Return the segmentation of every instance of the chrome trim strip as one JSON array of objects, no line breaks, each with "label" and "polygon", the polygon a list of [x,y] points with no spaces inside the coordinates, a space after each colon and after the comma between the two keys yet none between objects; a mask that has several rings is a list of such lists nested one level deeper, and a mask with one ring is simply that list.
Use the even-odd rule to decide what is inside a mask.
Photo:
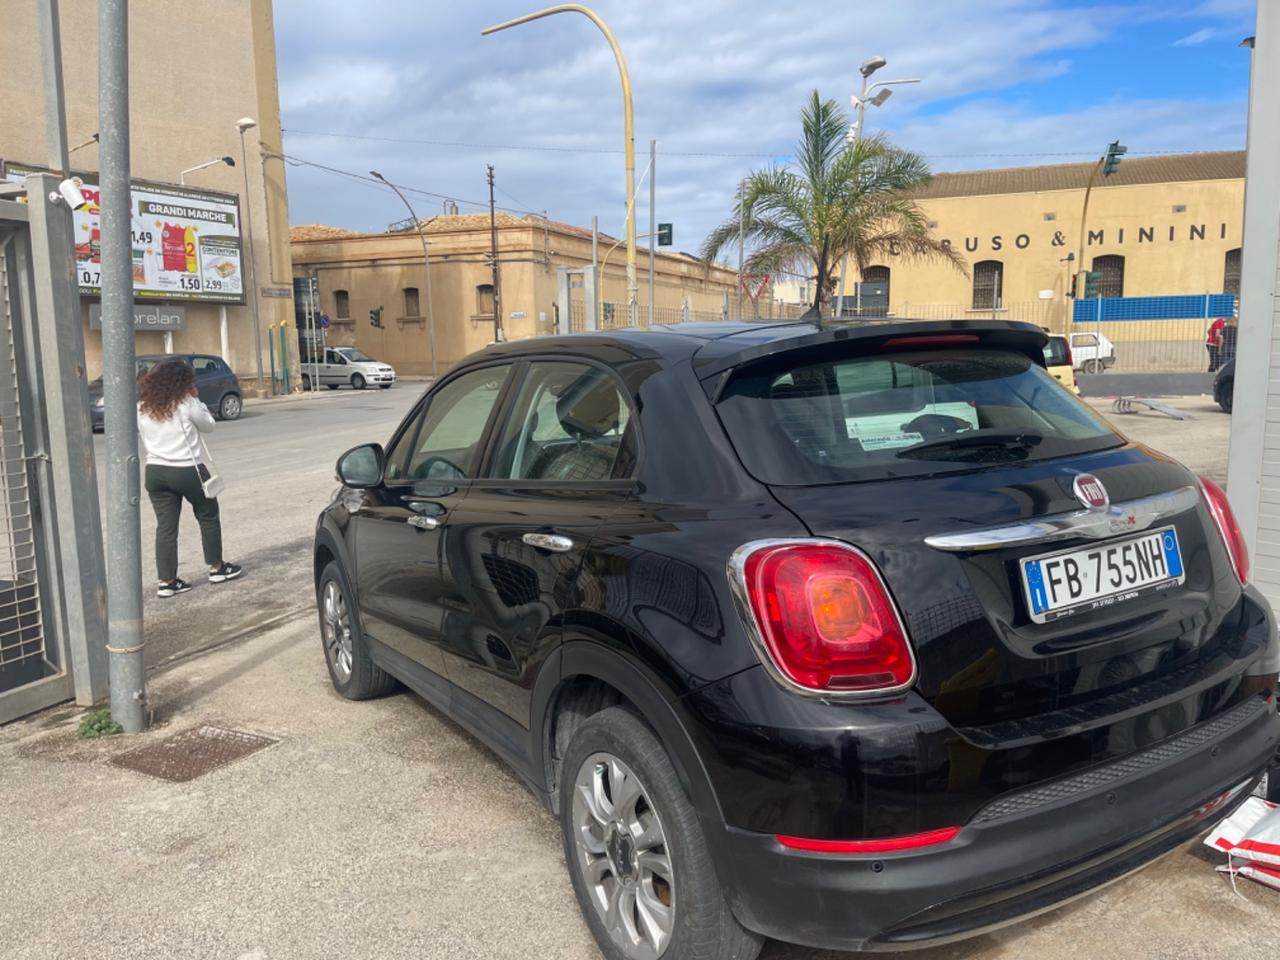
[{"label": "chrome trim strip", "polygon": [[1193,508],[1201,501],[1199,487],[1189,485],[1169,492],[1114,504],[1105,509],[1088,509],[1010,524],[968,531],[928,536],[923,541],[934,549],[950,552],[975,552],[1075,539],[1102,539],[1147,529],[1154,524]]},{"label": "chrome trim strip", "polygon": [[[911,688],[918,678],[918,665],[911,639],[897,603],[877,565],[865,552],[843,541],[826,538],[807,537],[763,539],[749,542],[737,548],[731,556],[727,565],[727,575],[737,612],[760,662],[767,673],[784,688],[804,696],[818,699],[842,701],[877,699],[894,696]],[[875,574],[881,588],[889,600],[906,643],[911,663],[911,674],[906,682],[897,686],[870,690],[821,690],[803,686],[786,676],[770,654],[752,610],[745,581],[745,563],[752,554],[762,549],[789,545],[814,545],[831,546],[851,552],[864,560]]]}]

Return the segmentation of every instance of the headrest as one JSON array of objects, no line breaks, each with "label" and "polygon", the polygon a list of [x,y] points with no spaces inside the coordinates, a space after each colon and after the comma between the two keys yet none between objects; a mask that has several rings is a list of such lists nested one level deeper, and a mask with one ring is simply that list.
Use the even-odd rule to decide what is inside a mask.
[{"label": "headrest", "polygon": [[596,439],[605,436],[616,428],[620,419],[619,395],[616,388],[609,377],[593,371],[568,386],[557,400],[557,415],[564,430],[578,440]]}]

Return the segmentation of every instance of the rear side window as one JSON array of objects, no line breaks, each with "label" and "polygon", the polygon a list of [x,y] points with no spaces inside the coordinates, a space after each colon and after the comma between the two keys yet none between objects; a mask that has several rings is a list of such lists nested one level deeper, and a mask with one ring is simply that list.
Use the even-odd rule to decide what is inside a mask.
[{"label": "rear side window", "polygon": [[767,368],[744,371],[731,380],[716,409],[748,471],[768,484],[799,485],[926,475],[986,466],[1075,455],[1116,446],[1124,442],[1093,410],[1070,394],[1029,357],[1019,353],[991,350],[888,353],[791,366],[776,361]]},{"label": "rear side window", "polygon": [[1050,367],[1069,365],[1067,342],[1064,337],[1053,336],[1049,338],[1044,348],[1045,365]]}]

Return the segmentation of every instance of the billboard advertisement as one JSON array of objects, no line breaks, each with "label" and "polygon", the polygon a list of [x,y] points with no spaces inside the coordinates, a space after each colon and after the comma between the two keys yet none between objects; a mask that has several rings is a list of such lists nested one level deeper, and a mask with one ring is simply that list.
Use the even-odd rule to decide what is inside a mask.
[{"label": "billboard advertisement", "polygon": [[[131,186],[131,223],[134,291],[135,300],[190,301],[244,303],[245,297],[238,196],[177,186],[135,181]],[[82,296],[100,296],[100,194],[96,181],[77,176],[89,205],[74,213],[76,274]],[[35,167],[8,162],[0,173],[0,178],[20,182],[29,175],[48,171]]]}]

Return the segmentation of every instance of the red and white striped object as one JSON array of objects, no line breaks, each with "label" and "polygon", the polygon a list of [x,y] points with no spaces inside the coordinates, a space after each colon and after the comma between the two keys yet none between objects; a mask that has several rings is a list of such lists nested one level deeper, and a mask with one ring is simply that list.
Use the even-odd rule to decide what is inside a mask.
[{"label": "red and white striped object", "polygon": [[1258,797],[1251,797],[1230,816],[1217,825],[1204,841],[1206,845],[1234,856],[1245,856],[1236,849],[1254,827],[1268,815],[1277,809],[1277,805]]}]

